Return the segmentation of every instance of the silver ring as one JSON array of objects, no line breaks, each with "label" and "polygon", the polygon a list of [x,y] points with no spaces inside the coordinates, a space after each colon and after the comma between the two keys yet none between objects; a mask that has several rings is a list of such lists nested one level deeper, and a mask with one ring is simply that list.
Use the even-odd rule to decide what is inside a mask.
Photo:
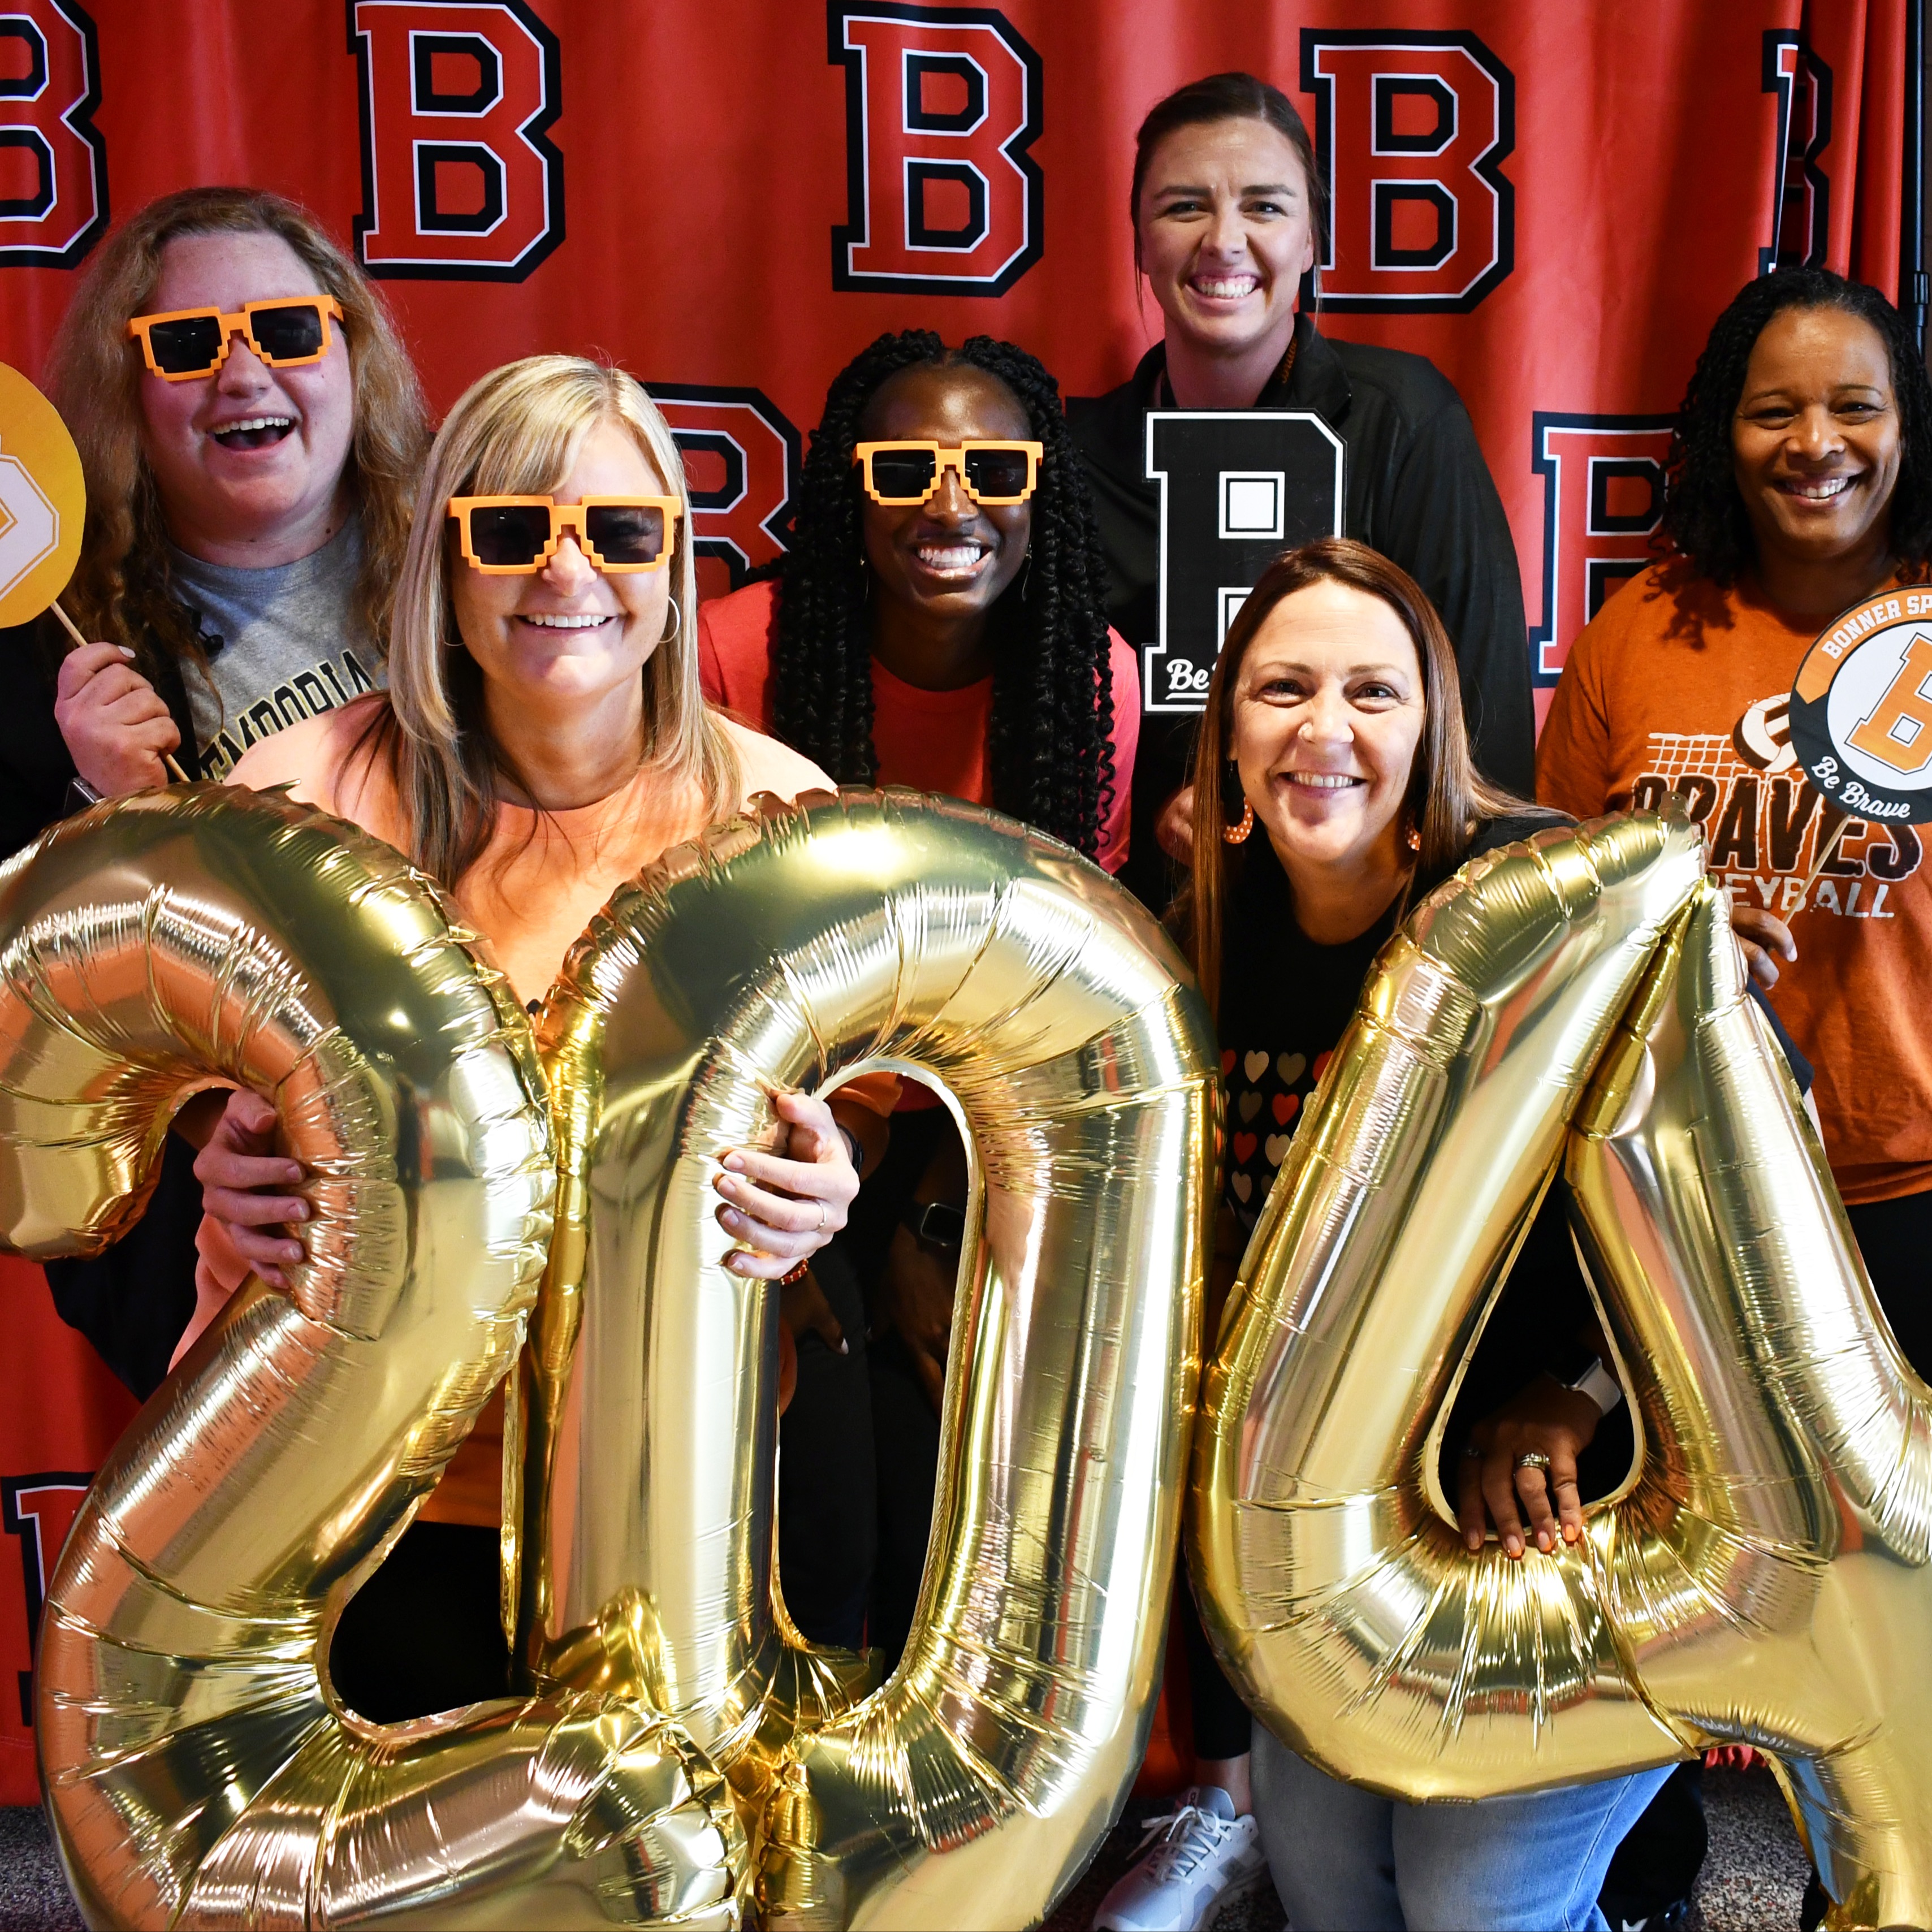
[{"label": "silver ring", "polygon": [[825,1203],[821,1200],[818,1204],[820,1219],[815,1232],[824,1232],[828,1217]]},{"label": "silver ring", "polygon": [[1514,1466],[1519,1469],[1529,1468],[1547,1470],[1552,1466],[1552,1458],[1548,1455],[1539,1451],[1531,1450],[1521,1453],[1514,1460]]}]

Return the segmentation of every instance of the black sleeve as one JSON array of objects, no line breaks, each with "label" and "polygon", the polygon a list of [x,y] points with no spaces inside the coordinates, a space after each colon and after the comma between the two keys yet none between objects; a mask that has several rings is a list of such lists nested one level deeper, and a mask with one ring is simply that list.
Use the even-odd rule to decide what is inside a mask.
[{"label": "black sleeve", "polygon": [[36,623],[0,629],[0,858],[9,857],[67,814],[68,787],[76,772],[54,719],[56,656],[50,656]]},{"label": "black sleeve", "polygon": [[118,1378],[143,1400],[165,1378],[170,1357],[193,1315],[195,1304],[196,1234],[202,1214],[202,1192],[193,1173],[196,1150],[176,1135],[169,1134],[157,1186],[142,1219],[116,1245],[93,1259],[50,1261],[45,1267],[56,1308],[64,1321],[87,1338]]},{"label": "black sleeve", "polygon": [[1534,796],[1534,728],[1527,639],[1519,564],[1513,536],[1469,417],[1460,401],[1452,399],[1422,419],[1402,456],[1383,514],[1384,553],[1412,574],[1438,608],[1456,649],[1473,755],[1484,776],[1526,799]]}]

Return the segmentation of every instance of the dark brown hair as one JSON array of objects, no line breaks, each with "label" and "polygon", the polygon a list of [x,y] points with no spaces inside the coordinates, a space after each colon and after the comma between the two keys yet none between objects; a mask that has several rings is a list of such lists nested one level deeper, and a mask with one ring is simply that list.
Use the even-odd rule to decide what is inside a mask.
[{"label": "dark brown hair", "polygon": [[125,325],[148,308],[168,242],[188,235],[267,233],[283,239],[340,307],[353,385],[353,435],[346,469],[353,480],[362,526],[364,560],[356,592],[356,612],[378,652],[386,647],[389,610],[406,542],[416,482],[428,440],[424,404],[413,367],[373,285],[307,212],[280,196],[252,188],[211,187],[183,190],[148,203],[112,236],[85,274],[60,327],[47,364],[47,388],[75,438],[86,477],[88,506],[81,558],[65,602],[88,638],[125,644],[145,656],[154,645],[200,666],[203,661],[194,627],[170,596],[167,536],[157,485],[142,450],[140,401],[143,360]]},{"label": "dark brown hair", "polygon": [[1455,654],[1441,618],[1424,592],[1405,571],[1369,546],[1350,538],[1323,538],[1284,554],[1264,571],[1230,626],[1211,679],[1197,748],[1193,779],[1193,856],[1191,880],[1172,917],[1211,1009],[1218,1011],[1223,919],[1228,886],[1244,854],[1222,838],[1228,822],[1222,790],[1222,769],[1230,758],[1234,697],[1246,651],[1275,608],[1287,596],[1324,581],[1336,582],[1378,598],[1396,613],[1415,648],[1421,670],[1425,718],[1402,815],[1419,838],[1414,877],[1442,878],[1461,863],[1479,822],[1527,808],[1526,804],[1480,778],[1469,754]]},{"label": "dark brown hair", "polygon": [[1328,215],[1326,184],[1316,165],[1313,146],[1304,119],[1287,96],[1275,86],[1246,72],[1217,74],[1190,83],[1164,98],[1150,110],[1137,130],[1130,205],[1137,267],[1140,260],[1138,223],[1141,197],[1154,154],[1166,137],[1182,128],[1250,118],[1263,122],[1282,136],[1294,150],[1305,174],[1317,268],[1326,254]]}]

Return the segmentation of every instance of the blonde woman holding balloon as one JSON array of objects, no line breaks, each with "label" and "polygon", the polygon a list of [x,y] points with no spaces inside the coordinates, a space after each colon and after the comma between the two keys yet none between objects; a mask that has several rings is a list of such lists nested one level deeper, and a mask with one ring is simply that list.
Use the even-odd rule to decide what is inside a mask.
[{"label": "blonde woman holding balloon", "polygon": [[[831,783],[809,760],[706,706],[698,687],[689,499],[670,430],[638,383],[621,372],[575,358],[542,356],[484,376],[455,404],[431,452],[391,627],[390,691],[296,724],[250,751],[231,782],[256,788],[279,786],[394,844],[448,889],[494,951],[518,998],[535,1008],[559,972],[566,952],[615,886],[763,791],[789,798]],[[506,1657],[496,1614],[496,1564],[500,1514],[501,1408],[492,1403],[392,1559],[350,1605],[332,1664],[345,1700],[368,1717],[400,1720],[501,1691]],[[844,1225],[867,1147],[883,1144],[883,1120],[846,1094],[827,1103],[794,1093],[777,1100],[787,1144],[730,1154],[717,1179],[720,1222],[743,1244],[730,1264],[752,1278],[789,1277]],[[254,1094],[235,1094],[197,1162],[206,1195],[200,1305],[183,1348],[250,1270],[274,1284],[302,1256],[303,1173],[272,1147],[272,1109]]]}]

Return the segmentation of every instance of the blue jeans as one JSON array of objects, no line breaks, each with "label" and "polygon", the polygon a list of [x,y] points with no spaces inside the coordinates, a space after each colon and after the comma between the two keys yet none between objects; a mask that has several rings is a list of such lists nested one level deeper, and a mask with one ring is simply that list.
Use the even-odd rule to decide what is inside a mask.
[{"label": "blue jeans", "polygon": [[1275,1888],[1296,1932],[1608,1932],[1596,1902],[1612,1856],[1673,1767],[1534,1793],[1462,1803],[1400,1803],[1332,1778],[1288,1749],[1258,1722],[1253,1729],[1252,1799]]}]

